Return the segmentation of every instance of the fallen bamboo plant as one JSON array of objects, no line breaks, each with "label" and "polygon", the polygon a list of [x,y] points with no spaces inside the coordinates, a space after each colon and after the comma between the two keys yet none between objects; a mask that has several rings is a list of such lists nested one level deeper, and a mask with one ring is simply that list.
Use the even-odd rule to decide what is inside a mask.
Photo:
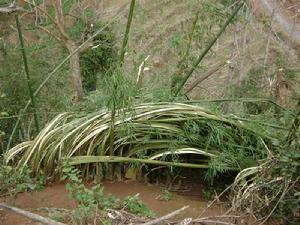
[{"label": "fallen bamboo plant", "polygon": [[[49,176],[58,173],[60,169],[59,165],[65,160],[69,160],[74,165],[82,164],[80,168],[90,175],[102,170],[107,163],[135,164],[142,165],[149,164],[208,169],[214,177],[218,173],[230,170],[240,170],[257,165],[257,160],[263,159],[267,153],[263,143],[270,143],[272,138],[248,128],[242,121],[217,115],[199,106],[179,103],[150,103],[137,106],[130,110],[125,108],[115,112],[114,127],[114,138],[110,140],[111,112],[107,110],[80,116],[69,113],[64,113],[57,116],[41,130],[34,140],[22,143],[9,150],[5,155],[6,163],[15,163],[19,169],[27,165],[31,165],[34,172],[44,171]],[[192,160],[187,160],[186,155],[193,155]]]}]

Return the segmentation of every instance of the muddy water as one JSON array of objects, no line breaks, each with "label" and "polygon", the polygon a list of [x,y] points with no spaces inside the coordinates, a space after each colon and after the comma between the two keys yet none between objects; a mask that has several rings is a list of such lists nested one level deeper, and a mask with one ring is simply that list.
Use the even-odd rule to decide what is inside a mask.
[{"label": "muddy water", "polygon": [[[110,183],[106,182],[104,185],[106,193],[109,193],[121,199],[129,195],[133,195],[139,193],[141,198],[147,205],[157,216],[161,216],[171,212],[182,207],[186,205],[191,206],[184,212],[184,217],[192,217],[194,218],[199,216],[203,210],[207,208],[208,202],[200,196],[201,190],[199,190],[199,194],[192,193],[188,193],[188,192],[183,195],[172,193],[173,198],[169,201],[162,201],[157,198],[162,194],[162,188],[156,185],[149,185],[143,184],[136,182],[127,182],[129,183],[120,182]],[[222,206],[217,206],[205,212],[207,216],[220,215],[222,211]]]},{"label": "muddy water", "polygon": [[[184,195],[173,194],[172,200],[168,201],[160,201],[157,197],[162,194],[161,187],[153,185],[148,185],[135,182],[113,182],[115,183],[105,182],[104,187],[105,194],[111,194],[120,199],[122,199],[129,195],[134,195],[138,193],[144,202],[157,216],[161,216],[180,208],[186,205],[190,206],[183,214],[173,219],[178,219],[190,217],[194,218],[199,216],[203,210],[207,207],[208,202],[206,201],[200,196],[201,190],[199,190],[199,195],[194,193],[190,196],[188,192]],[[5,198],[0,198],[0,202],[6,202],[17,207],[35,212],[34,210],[43,207],[66,208],[71,209],[76,207],[76,203],[74,201],[70,200],[64,184],[60,183],[56,183],[46,187],[43,191],[19,194],[16,198],[7,197]],[[0,225],[18,225],[16,224],[33,225],[35,223],[22,217],[0,209]],[[208,216],[219,215],[224,211],[222,206],[215,206],[204,214]]]}]

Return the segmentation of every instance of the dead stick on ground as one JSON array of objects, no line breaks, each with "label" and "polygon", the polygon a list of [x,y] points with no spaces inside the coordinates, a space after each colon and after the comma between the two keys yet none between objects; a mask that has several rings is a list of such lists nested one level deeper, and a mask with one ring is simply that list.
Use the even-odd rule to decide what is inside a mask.
[{"label": "dead stick on ground", "polygon": [[198,219],[192,220],[191,223],[195,223],[208,224],[210,223],[222,225],[235,225],[235,224],[227,222],[212,220],[204,220],[200,218]]},{"label": "dead stick on ground", "polygon": [[188,208],[189,208],[189,206],[185,206],[181,208],[166,215],[153,220],[139,225],[152,225],[157,224],[161,222],[169,219],[180,213]]},{"label": "dead stick on ground", "polygon": [[3,208],[11,211],[15,213],[26,217],[32,220],[48,225],[65,225],[65,224],[58,222],[55,221],[48,218],[43,217],[39,215],[35,214],[32,213],[21,209],[10,206],[4,203],[0,203],[0,208]]}]

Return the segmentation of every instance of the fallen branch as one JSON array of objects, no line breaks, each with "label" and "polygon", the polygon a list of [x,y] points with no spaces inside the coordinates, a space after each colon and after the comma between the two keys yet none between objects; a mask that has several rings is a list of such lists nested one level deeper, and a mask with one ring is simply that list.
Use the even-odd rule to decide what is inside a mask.
[{"label": "fallen branch", "polygon": [[189,208],[189,206],[185,206],[181,208],[166,215],[153,220],[139,225],[152,225],[157,224],[161,222],[169,219],[180,213],[188,208]]},{"label": "fallen branch", "polygon": [[14,3],[10,3],[12,4],[2,5],[0,7],[0,15],[1,13],[4,14],[8,14],[20,11],[24,10],[23,9],[17,6]]},{"label": "fallen branch", "polygon": [[210,223],[222,225],[235,225],[235,224],[227,222],[220,221],[214,220],[208,220],[199,218],[199,219],[192,220],[191,222],[194,223],[199,223],[204,224],[202,223],[206,224],[205,223],[209,224]]},{"label": "fallen branch", "polygon": [[34,221],[35,221],[48,225],[65,225],[65,224],[58,222],[55,221],[45,217],[35,214],[32,213],[15,207],[10,206],[4,203],[0,203],[0,208],[3,208],[11,211],[15,213],[26,217]]},{"label": "fallen branch", "polygon": [[220,63],[214,67],[214,68],[207,72],[207,74],[205,76],[197,78],[190,86],[185,92],[184,95],[188,94],[190,92],[202,82],[207,79],[213,75],[222,68],[223,68],[224,65],[228,64],[229,61],[225,62]]}]

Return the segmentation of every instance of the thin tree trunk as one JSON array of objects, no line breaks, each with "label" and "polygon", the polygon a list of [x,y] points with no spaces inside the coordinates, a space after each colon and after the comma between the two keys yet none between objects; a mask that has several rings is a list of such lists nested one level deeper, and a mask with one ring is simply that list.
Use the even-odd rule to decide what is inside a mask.
[{"label": "thin tree trunk", "polygon": [[82,80],[80,68],[80,53],[76,51],[78,47],[68,34],[65,29],[65,18],[64,18],[62,2],[61,0],[52,0],[52,3],[54,7],[55,11],[56,21],[56,25],[61,34],[63,38],[64,43],[70,54],[74,53],[75,52],[70,59],[70,72],[72,85],[75,92],[75,94],[72,99],[73,102],[81,101],[84,96],[84,94],[82,84]]},{"label": "thin tree trunk", "polygon": [[[81,53],[77,52],[70,58],[70,66],[71,80],[75,93],[72,100],[76,102],[77,101],[81,101],[84,96],[84,94],[82,84],[82,80],[80,68],[80,54]],[[70,53],[75,52],[77,48],[76,44],[73,41],[69,40],[66,43],[67,48],[69,52]]]}]

